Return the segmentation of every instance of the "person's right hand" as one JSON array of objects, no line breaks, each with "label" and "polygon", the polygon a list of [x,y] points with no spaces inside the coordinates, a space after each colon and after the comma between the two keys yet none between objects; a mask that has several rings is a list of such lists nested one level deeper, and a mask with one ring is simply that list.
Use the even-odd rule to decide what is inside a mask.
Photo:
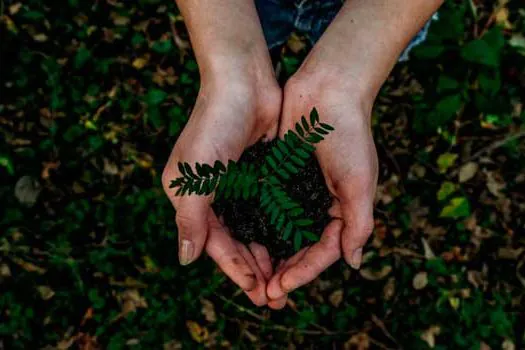
[{"label": "person's right hand", "polygon": [[[251,73],[236,70],[202,77],[201,88],[193,111],[171,154],[162,176],[163,187],[176,211],[176,220],[179,238],[179,257],[181,265],[186,265],[198,258],[204,247],[209,255],[232,281],[242,288],[256,305],[264,305],[268,303],[266,295],[266,283],[272,275],[272,264],[266,248],[256,243],[250,244],[248,248],[233,239],[229,231],[217,217],[211,208],[212,196],[175,196],[175,189],[169,189],[170,182],[181,175],[178,169],[178,162],[188,162],[193,166],[195,162],[213,164],[217,159],[226,164],[229,160],[238,160],[244,150],[261,139],[271,139],[276,136],[281,105],[281,90],[272,75],[263,83],[259,77],[251,78]],[[280,299],[270,304],[283,304],[286,299]]]}]

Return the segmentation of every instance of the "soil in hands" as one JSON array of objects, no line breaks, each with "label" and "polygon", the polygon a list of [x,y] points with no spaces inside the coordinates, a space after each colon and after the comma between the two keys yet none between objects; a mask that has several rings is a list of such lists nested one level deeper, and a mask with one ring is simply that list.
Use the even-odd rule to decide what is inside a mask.
[{"label": "soil in hands", "polygon": [[[213,204],[213,208],[218,216],[222,215],[225,223],[229,228],[236,239],[246,244],[255,241],[265,246],[272,257],[278,260],[292,256],[295,252],[293,246],[293,236],[285,241],[280,233],[270,224],[269,219],[260,207],[258,197],[248,200],[241,199],[225,201],[220,200]],[[292,198],[300,203],[305,210],[304,217],[314,220],[314,223],[309,230],[319,236],[330,220],[328,213],[331,203],[331,198],[327,188],[320,168],[316,158],[312,157],[307,166],[285,183],[285,190]],[[269,152],[274,143],[258,143],[245,151],[239,161],[262,165],[265,157]],[[313,243],[303,238],[303,246]]]}]

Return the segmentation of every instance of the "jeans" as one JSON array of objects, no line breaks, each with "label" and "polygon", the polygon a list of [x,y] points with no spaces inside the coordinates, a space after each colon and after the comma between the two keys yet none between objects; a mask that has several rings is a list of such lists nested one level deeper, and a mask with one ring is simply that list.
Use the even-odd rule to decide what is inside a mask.
[{"label": "jeans", "polygon": [[[294,31],[303,33],[312,45],[318,40],[341,8],[345,0],[255,0],[256,6],[268,46],[270,50],[280,46],[286,42],[290,34]],[[413,39],[400,56],[399,61],[404,61],[408,59],[410,50],[414,47],[425,41],[431,21],[429,21]],[[433,18],[437,19],[437,13]]]}]

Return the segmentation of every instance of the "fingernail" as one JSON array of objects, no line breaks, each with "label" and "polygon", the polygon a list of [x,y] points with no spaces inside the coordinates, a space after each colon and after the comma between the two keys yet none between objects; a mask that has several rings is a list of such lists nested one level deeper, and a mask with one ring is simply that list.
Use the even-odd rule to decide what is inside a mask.
[{"label": "fingernail", "polygon": [[181,265],[187,265],[191,263],[192,261],[194,250],[194,246],[192,241],[185,239],[183,239],[180,244],[179,253],[179,260]]},{"label": "fingernail", "polygon": [[350,265],[351,265],[351,267],[357,270],[360,268],[362,259],[362,254],[363,250],[362,248],[358,248],[353,252]]}]

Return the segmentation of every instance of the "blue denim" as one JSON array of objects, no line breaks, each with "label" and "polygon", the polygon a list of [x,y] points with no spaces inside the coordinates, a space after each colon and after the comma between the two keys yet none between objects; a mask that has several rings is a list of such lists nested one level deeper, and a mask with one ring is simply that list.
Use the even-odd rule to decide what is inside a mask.
[{"label": "blue denim", "polygon": [[[285,43],[292,32],[296,31],[304,34],[312,45],[319,39],[338,12],[344,3],[344,0],[255,0],[256,6],[269,49],[272,49]],[[431,20],[424,27],[413,39],[401,55],[399,61],[407,61],[410,50],[421,43],[426,39]],[[433,19],[437,18],[436,14]]]}]

